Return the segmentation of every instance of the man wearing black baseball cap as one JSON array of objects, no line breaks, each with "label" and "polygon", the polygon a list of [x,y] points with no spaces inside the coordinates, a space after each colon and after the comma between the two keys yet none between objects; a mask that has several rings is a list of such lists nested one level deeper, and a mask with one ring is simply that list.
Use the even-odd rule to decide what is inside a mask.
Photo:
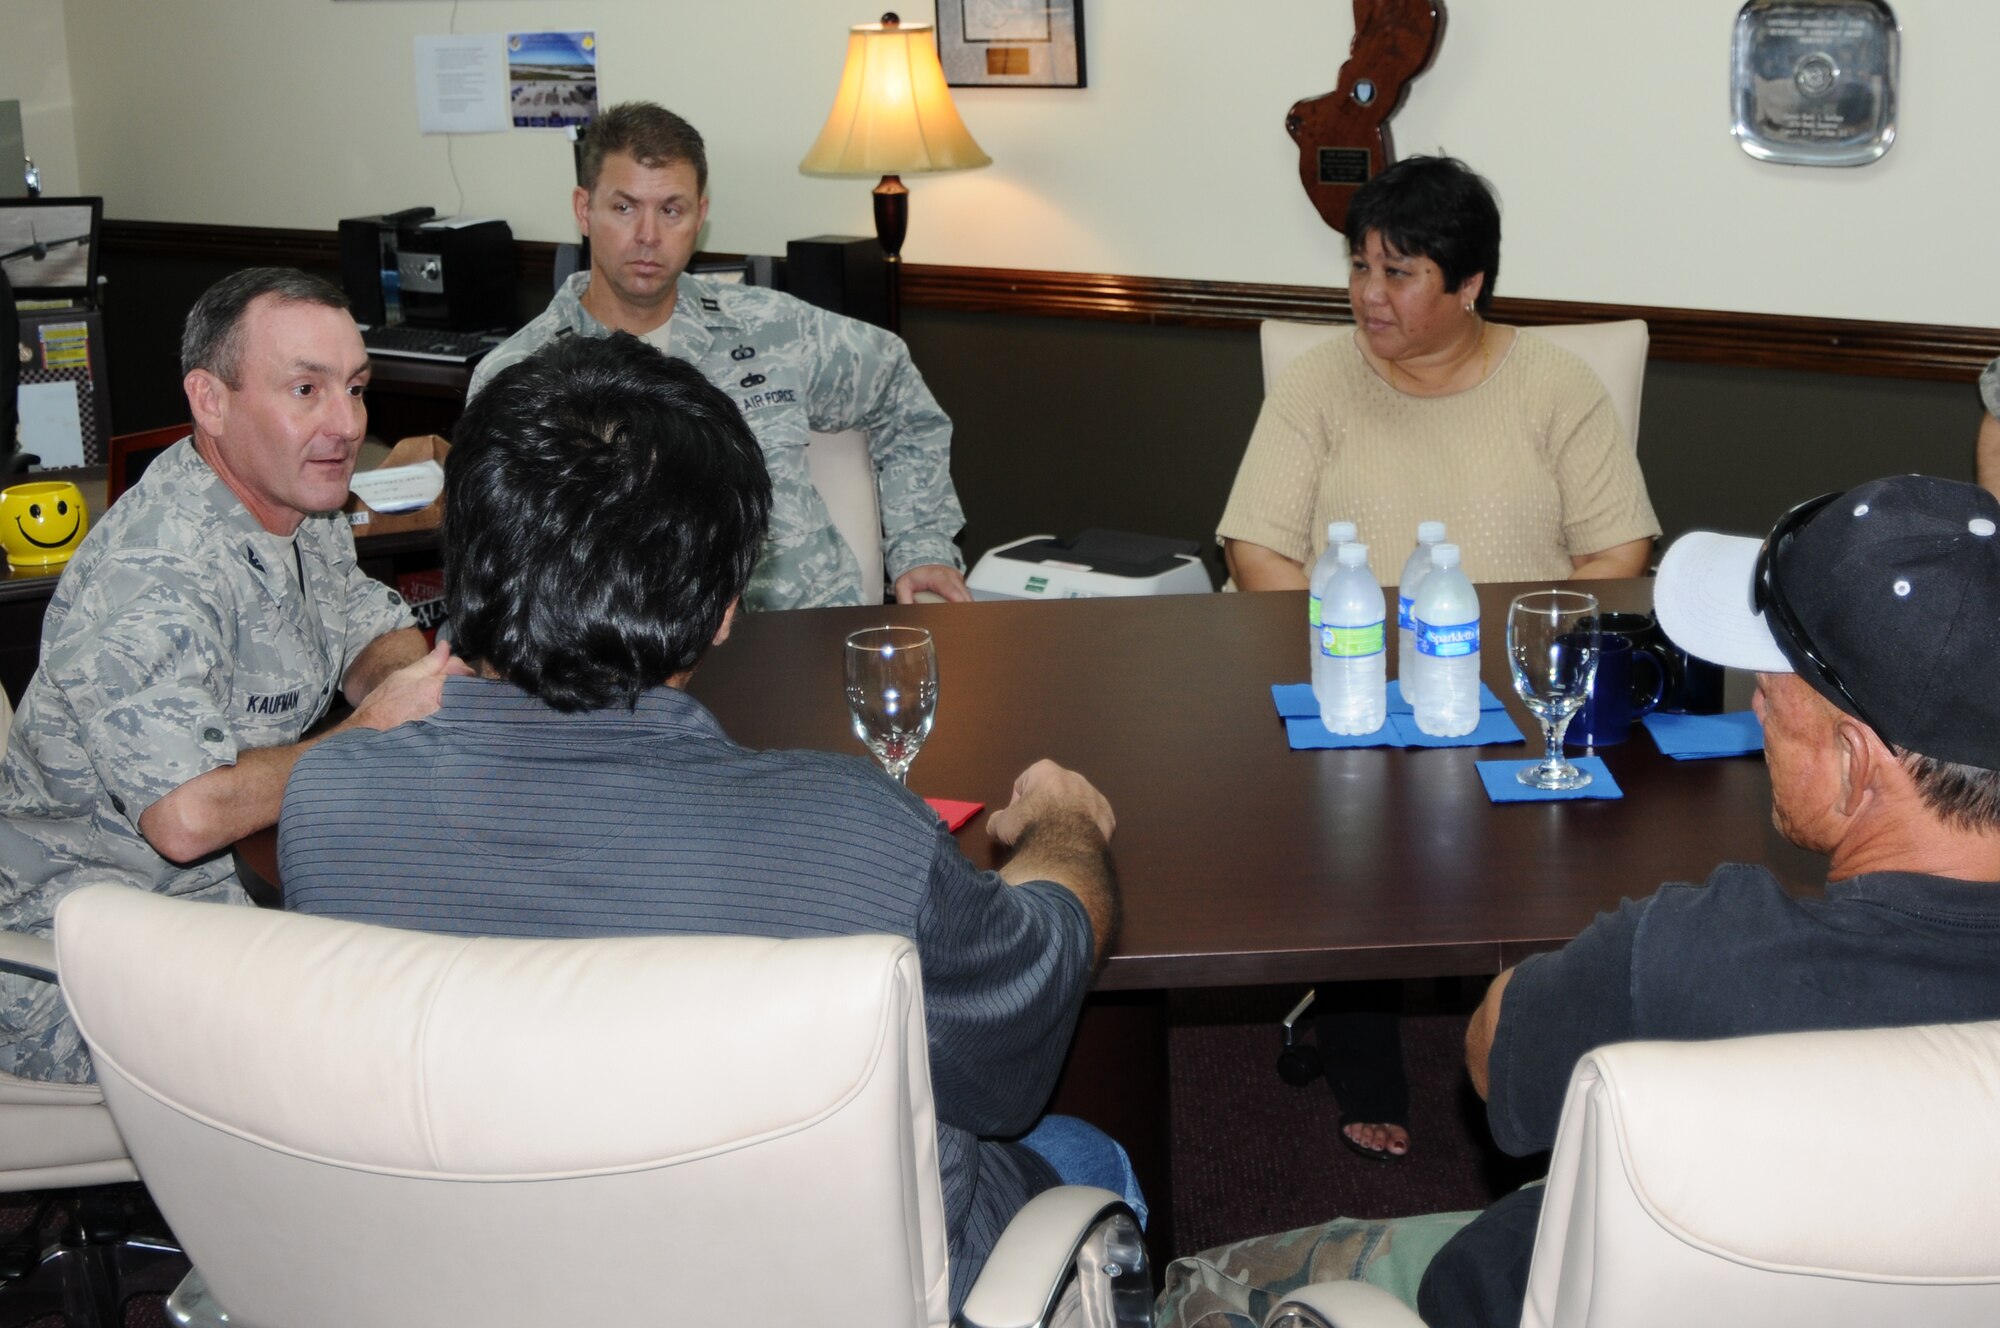
[{"label": "man wearing black baseball cap", "polygon": [[[1467,1065],[1498,1144],[1517,1156],[1552,1148],[1572,1068],[1592,1048],[1639,1039],[1709,1039],[1798,1030],[1909,1026],[2000,1018],[2000,532],[2000,500],[1972,484],[1903,475],[1817,498],[1790,511],[1765,539],[1696,532],[1677,540],[1661,562],[1653,597],[1663,630],[1690,654],[1758,675],[1754,706],[1764,729],[1775,825],[1792,842],[1830,858],[1825,896],[1793,900],[1763,866],[1724,864],[1703,885],[1675,884],[1599,917],[1563,950],[1532,957],[1496,977],[1467,1031]],[[1219,1254],[1169,1267],[1161,1323],[1255,1323],[1259,1292],[1283,1292],[1341,1267],[1384,1287],[1401,1288],[1421,1268],[1417,1307],[1428,1328],[1519,1324],[1544,1189],[1530,1185],[1477,1214],[1436,1214],[1384,1223],[1342,1218],[1321,1227],[1239,1242]],[[1885,1139],[1850,1142],[1924,1148],[1921,1122],[1892,1121]]]},{"label": "man wearing black baseball cap", "polygon": [[[1902,475],[1809,501],[1782,518],[1766,540],[1699,532],[1682,537],[1663,558],[1654,598],[1662,629],[1688,653],[1759,675],[1753,705],[1764,727],[1776,828],[1794,843],[1830,858],[1825,896],[1792,900],[1763,866],[1722,865],[1703,886],[1676,884],[1600,917],[1564,950],[1531,958],[1495,979],[1467,1034],[1467,1064],[1500,1147],[1519,1156],[1551,1148],[1572,1066],[1597,1046],[1637,1039],[1706,1039],[1795,1030],[1919,1025],[2000,1018],[2000,543],[2000,501],[1973,484]],[[1542,1192],[1535,1186],[1502,1199],[1448,1242],[1426,1270],[1417,1306],[1429,1325],[1519,1323]]]}]

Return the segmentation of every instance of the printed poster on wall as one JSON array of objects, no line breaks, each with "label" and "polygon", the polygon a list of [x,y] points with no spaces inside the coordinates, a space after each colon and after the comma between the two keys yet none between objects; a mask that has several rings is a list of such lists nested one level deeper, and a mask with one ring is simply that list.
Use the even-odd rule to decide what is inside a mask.
[{"label": "printed poster on wall", "polygon": [[588,125],[598,110],[596,66],[597,42],[593,31],[509,33],[507,44],[512,122],[515,128],[563,128]]}]

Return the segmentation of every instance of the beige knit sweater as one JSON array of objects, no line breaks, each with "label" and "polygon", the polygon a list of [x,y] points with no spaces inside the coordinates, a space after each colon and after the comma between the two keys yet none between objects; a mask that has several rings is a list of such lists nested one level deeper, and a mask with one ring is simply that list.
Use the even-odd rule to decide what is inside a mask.
[{"label": "beige knit sweater", "polygon": [[1304,353],[1278,378],[1263,406],[1220,524],[1220,536],[1262,545],[1309,566],[1323,547],[1328,521],[1354,520],[1378,578],[1391,585],[1414,544],[1419,521],[1440,519],[1462,551],[1464,571],[1474,581],[1556,580],[1570,576],[1572,555],[1588,555],[1660,532],[1636,458],[1597,375],[1573,355],[1523,330],[1495,370],[1478,386],[1447,397],[1408,396],[1385,383],[1364,360],[1351,331]]}]

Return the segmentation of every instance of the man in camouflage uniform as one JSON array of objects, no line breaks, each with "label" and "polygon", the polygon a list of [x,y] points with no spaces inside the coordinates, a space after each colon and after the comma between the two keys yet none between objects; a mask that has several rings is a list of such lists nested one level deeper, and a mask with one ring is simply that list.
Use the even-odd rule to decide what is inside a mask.
[{"label": "man in camouflage uniform", "polygon": [[626,331],[695,366],[738,405],[762,446],[775,491],[769,534],[744,602],[756,610],[870,602],[854,553],[837,531],[807,469],[808,432],[865,431],[878,476],[885,567],[900,603],[926,590],[952,601],[970,600],[954,538],[965,521],[949,475],[950,424],[914,367],[902,340],[883,329],[821,310],[778,292],[703,279],[685,272],[707,213],[705,150],[699,132],[679,117],[651,103],[624,103],[595,119],[585,139],[582,180],[572,199],[578,226],[591,243],[591,271],[573,276],[545,312],[480,362],[470,389],[475,396],[494,374],[556,337]]},{"label": "man in camouflage uniform", "polygon": [[[276,822],[286,781],[307,730],[328,710],[337,684],[357,709],[346,725],[385,729],[435,710],[449,655],[427,649],[399,596],[361,573],[341,507],[365,429],[366,352],[338,289],[289,268],[240,272],[211,288],[190,313],[182,351],[194,435],[170,448],[90,532],[60,579],[44,622],[41,662],[23,697],[0,769],[0,927],[47,935],[57,900],[79,885],[105,881],[217,902],[247,903],[227,849],[238,838]],[[0,1072],[75,1083],[92,1077],[88,1057],[54,987],[24,978],[0,975]]]}]

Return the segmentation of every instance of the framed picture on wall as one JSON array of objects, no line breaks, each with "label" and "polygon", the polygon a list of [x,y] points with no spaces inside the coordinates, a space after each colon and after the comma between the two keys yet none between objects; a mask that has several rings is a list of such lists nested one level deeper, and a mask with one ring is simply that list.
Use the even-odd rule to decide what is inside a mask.
[{"label": "framed picture on wall", "polygon": [[57,197],[0,199],[0,262],[17,300],[65,301],[85,305],[95,302],[98,265],[97,244],[102,218],[102,197]]},{"label": "framed picture on wall", "polygon": [[940,59],[949,85],[957,87],[1001,87],[1008,86],[1078,88],[1086,87],[1082,0],[937,0],[936,30]]}]

